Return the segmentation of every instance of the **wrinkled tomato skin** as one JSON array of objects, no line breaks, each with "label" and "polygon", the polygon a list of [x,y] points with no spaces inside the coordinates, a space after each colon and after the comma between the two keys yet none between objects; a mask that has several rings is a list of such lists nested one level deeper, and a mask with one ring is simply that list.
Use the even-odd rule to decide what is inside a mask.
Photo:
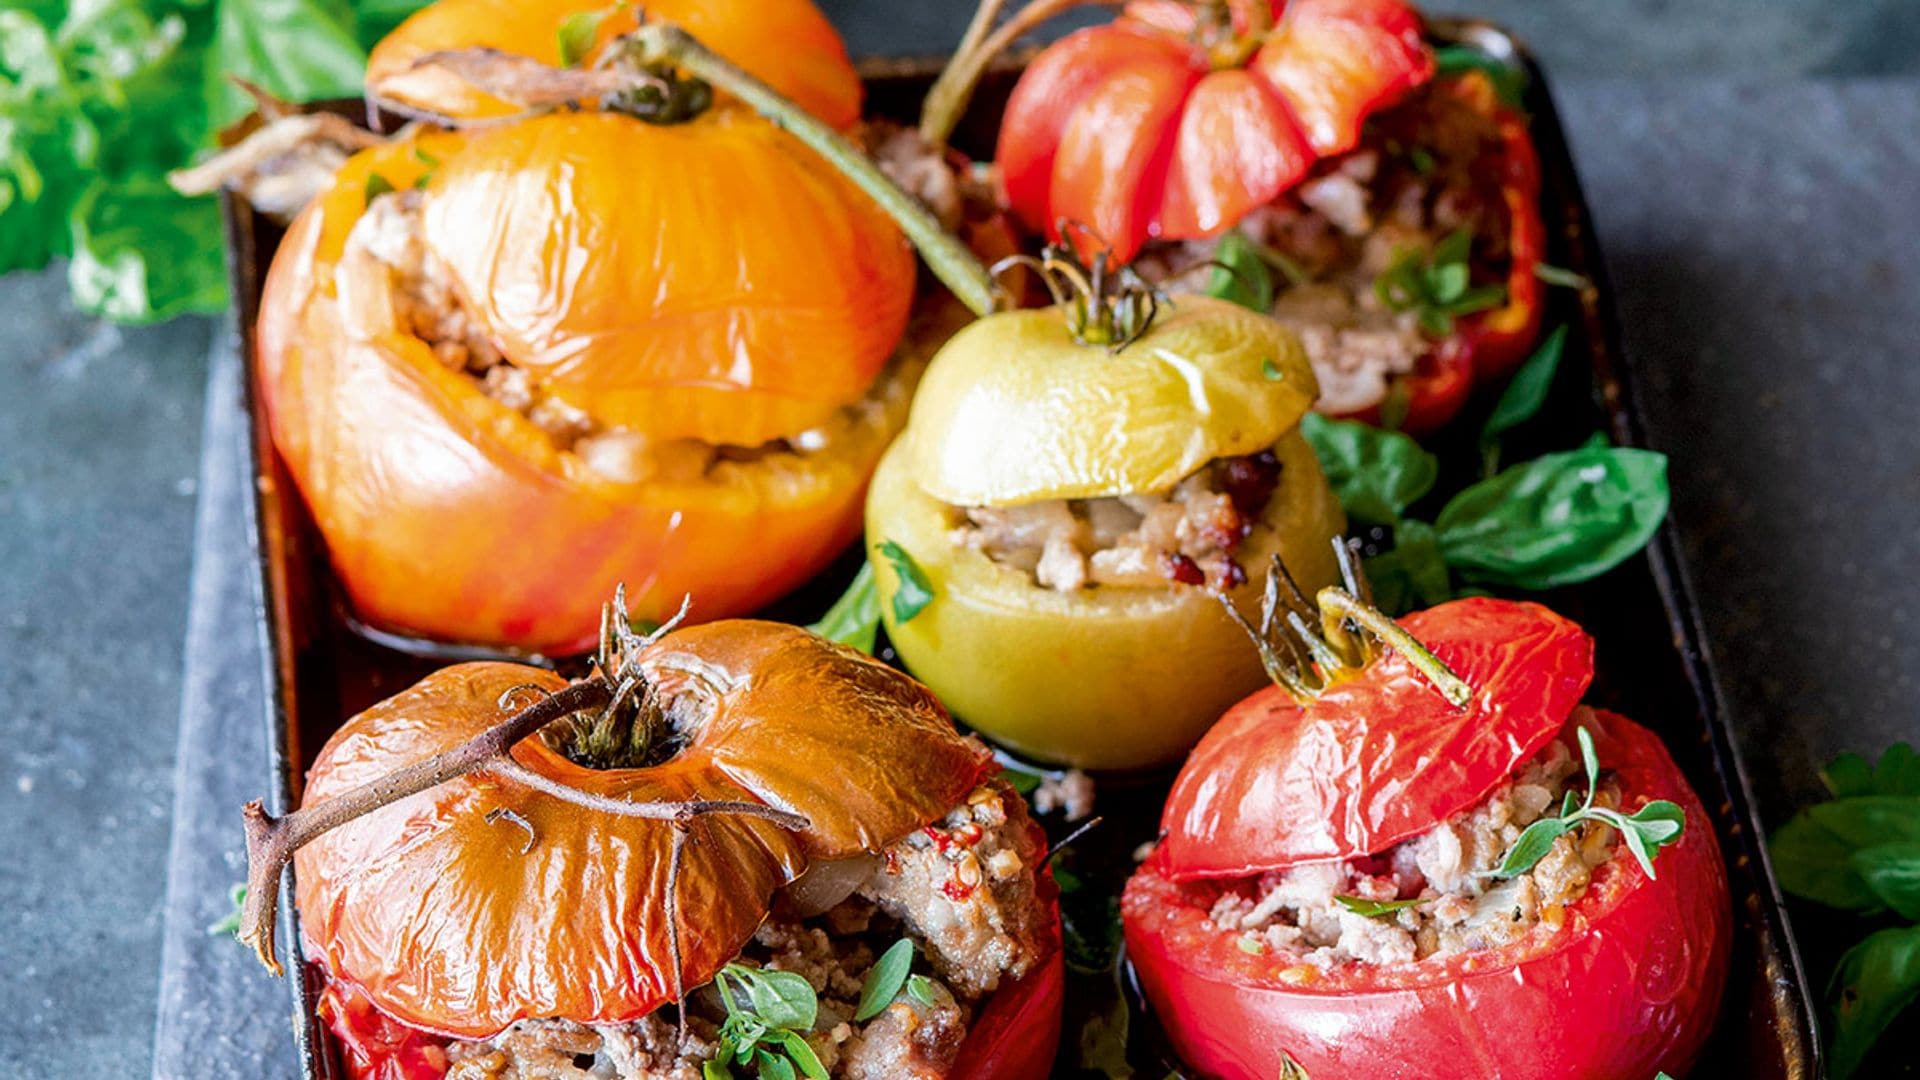
[{"label": "wrinkled tomato skin", "polygon": [[1695,1061],[1717,1015],[1728,961],[1731,910],[1728,887],[1710,817],[1656,736],[1621,716],[1598,711],[1591,720],[1603,769],[1614,770],[1628,811],[1649,800],[1667,798],[1682,807],[1688,824],[1681,840],[1659,852],[1653,881],[1625,851],[1596,871],[1591,885],[1557,929],[1543,925],[1509,946],[1386,970],[1351,963],[1311,977],[1297,968],[1284,977],[1274,959],[1242,953],[1231,936],[1211,927],[1193,892],[1207,887],[1174,883],[1157,854],[1130,881],[1121,904],[1128,955],[1146,995],[1177,1050],[1198,1075],[1227,1079],[1275,1077],[1288,1055],[1311,1075],[1351,1080],[1404,1080],[1443,1074],[1492,1080],[1616,1080],[1685,1073]]}]

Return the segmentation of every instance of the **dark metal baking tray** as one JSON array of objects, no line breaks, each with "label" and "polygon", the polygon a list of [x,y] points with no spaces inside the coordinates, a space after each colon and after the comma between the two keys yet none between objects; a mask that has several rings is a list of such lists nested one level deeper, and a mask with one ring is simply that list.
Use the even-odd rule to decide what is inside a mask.
[{"label": "dark metal baking tray", "polygon": [[[1728,991],[1706,1058],[1712,1073],[1764,1080],[1809,1080],[1822,1074],[1811,998],[1767,858],[1733,724],[1715,684],[1711,658],[1673,529],[1667,528],[1641,556],[1587,585],[1555,591],[1544,600],[1585,625],[1598,639],[1599,674],[1589,699],[1632,715],[1659,732],[1712,812],[1734,891],[1735,939]],[[270,756],[266,802],[276,815],[297,804],[307,764],[344,718],[405,687],[449,658],[448,652],[406,652],[358,632],[347,615],[317,534],[271,443],[255,387],[253,331],[262,284],[281,231],[237,196],[224,198],[237,329],[248,370],[252,532],[258,569]],[[1622,349],[1594,229],[1546,82],[1525,46],[1497,27],[1471,20],[1437,19],[1430,26],[1436,42],[1463,45],[1522,68],[1529,77],[1525,98],[1541,160],[1549,262],[1584,276],[1593,288],[1551,290],[1547,325],[1569,325],[1568,354],[1546,408],[1515,449],[1525,453],[1568,447],[1593,430],[1606,430],[1620,445],[1644,445],[1636,370]],[[1077,845],[1076,856],[1092,879],[1117,892],[1136,844],[1152,837],[1167,775],[1103,782],[1103,792],[1133,786],[1126,799],[1106,799],[1107,824]],[[290,867],[282,883],[281,955],[290,958],[294,1032],[305,1077],[332,1080],[346,1076],[315,1011],[321,980],[303,957]],[[871,113],[910,122],[940,63],[934,60],[879,59],[862,64]],[[990,71],[954,139],[957,146],[984,158],[1018,64]],[[1078,974],[1069,989],[1068,1019],[1058,1074],[1075,1075],[1077,1021],[1111,1006],[1116,991],[1110,979]],[[805,622],[821,613],[852,575],[858,551],[767,614]],[[1129,1053],[1143,1076],[1170,1065],[1151,1023],[1135,1021]],[[1478,458],[1462,431],[1473,431],[1472,413],[1436,446],[1445,468],[1464,476]],[[343,101],[328,107],[364,121],[362,105]]]}]

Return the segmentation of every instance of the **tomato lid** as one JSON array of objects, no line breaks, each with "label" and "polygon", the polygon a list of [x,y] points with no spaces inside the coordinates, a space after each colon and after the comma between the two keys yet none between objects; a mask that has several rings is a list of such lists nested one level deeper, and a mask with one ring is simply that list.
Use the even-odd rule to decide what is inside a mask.
[{"label": "tomato lid", "polygon": [[1472,697],[1457,708],[1398,651],[1385,654],[1354,678],[1337,683],[1303,706],[1278,686],[1262,690],[1233,707],[1199,743],[1173,785],[1162,819],[1161,859],[1175,880],[1246,875],[1307,863],[1374,855],[1479,803],[1557,735],[1592,679],[1592,640],[1577,624],[1536,603],[1469,597],[1406,616],[1398,622],[1471,687]]}]

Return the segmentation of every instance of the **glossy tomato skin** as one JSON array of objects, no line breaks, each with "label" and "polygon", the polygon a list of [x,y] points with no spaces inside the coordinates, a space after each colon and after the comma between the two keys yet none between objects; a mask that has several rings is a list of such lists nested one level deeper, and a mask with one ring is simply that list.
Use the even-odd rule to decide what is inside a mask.
[{"label": "glossy tomato skin", "polygon": [[1575,623],[1536,603],[1475,596],[1406,615],[1398,622],[1474,689],[1466,707],[1453,706],[1396,651],[1377,658],[1361,677],[1334,685],[1312,702],[1301,706],[1277,686],[1268,686],[1228,710],[1196,747],[1171,788],[1162,818],[1161,862],[1175,879],[1244,876],[1299,863],[1353,858],[1383,850],[1477,804],[1555,737],[1593,678],[1593,640]]},{"label": "glossy tomato skin", "polygon": [[[368,61],[367,88],[383,99],[457,118],[484,118],[510,115],[520,109],[438,69],[413,66],[422,56],[442,50],[487,46],[554,66],[561,65],[559,31],[570,15],[601,15],[595,42],[601,44],[634,28],[642,10],[639,5],[600,5],[591,0],[438,0],[416,12],[373,48]],[[827,123],[845,130],[859,119],[862,84],[834,27],[810,0],[650,0],[644,7],[646,19],[679,25],[721,55],[751,71]]]},{"label": "glossy tomato skin", "polygon": [[1354,1080],[1405,1080],[1444,1074],[1499,1080],[1612,1080],[1653,1076],[1658,1069],[1683,1076],[1695,1061],[1717,1016],[1730,950],[1730,896],[1711,819],[1656,736],[1622,716],[1576,713],[1594,734],[1602,767],[1615,772],[1628,812],[1649,800],[1667,798],[1682,807],[1688,825],[1680,841],[1660,851],[1651,880],[1625,850],[1595,872],[1592,883],[1557,928],[1544,924],[1507,947],[1387,969],[1351,964],[1329,970],[1281,967],[1271,957],[1247,955],[1207,920],[1209,885],[1174,881],[1158,853],[1130,880],[1121,904],[1128,954],[1144,991],[1181,1056],[1200,1075],[1233,1080],[1279,1076],[1288,1056],[1312,1075]]},{"label": "glossy tomato skin", "polygon": [[1271,4],[1275,27],[1259,46],[1228,62],[1195,42],[1196,16],[1191,6],[1152,1],[1131,3],[1117,22],[1071,33],[1033,60],[1011,96],[996,150],[1008,203],[1030,227],[1056,237],[1062,221],[1088,225],[1120,260],[1130,259],[1148,239],[1188,239],[1216,235],[1305,176],[1315,159],[1352,148],[1365,116],[1428,80],[1434,68],[1416,12],[1399,0],[1299,0]]},{"label": "glossy tomato skin", "polygon": [[[769,127],[729,121],[708,140],[685,125],[664,136],[620,118],[573,115],[492,130],[479,140],[438,134],[357,155],[287,233],[264,286],[257,337],[258,386],[275,443],[310,510],[357,616],[378,630],[560,655],[592,647],[601,599],[624,581],[636,618],[664,620],[691,594],[696,620],[750,612],[810,578],[857,536],[866,479],[899,424],[921,361],[904,355],[883,370],[913,297],[912,258],[877,207],[825,177],[770,187],[765,179],[812,168]],[[457,277],[483,289],[500,274],[526,284],[478,305],[552,374],[557,394],[596,412],[601,404],[645,436],[754,444],[787,426],[802,431],[872,389],[883,407],[827,449],[780,465],[725,461],[699,475],[660,474],[629,482],[598,472],[436,359],[425,342],[394,322],[385,276],[344,258],[348,233],[364,210],[367,177],[377,174],[403,191],[427,172],[415,145],[441,163],[422,194]],[[657,136],[734,161],[734,168],[685,188],[660,178],[656,195],[685,197],[660,228],[675,235],[657,259],[638,251],[656,231],[633,212],[634,184],[567,187],[559,162],[588,158],[618,175],[661,172],[616,164]],[[751,245],[716,250],[695,205],[727,184],[745,185],[730,220],[757,233]],[[501,230],[473,230],[433,207],[481,205],[504,188],[523,212]],[[657,333],[634,333],[630,290],[645,283],[661,309]],[[591,253],[547,242],[588,219],[614,234]],[[731,281],[763,262],[780,268],[750,297],[728,299]],[[711,346],[720,340],[784,342],[731,361]],[[820,291],[835,258],[847,260],[847,274]],[[734,384],[706,377],[711,364],[732,365]],[[558,249],[580,263],[577,275],[548,257]],[[473,246],[481,231],[501,242],[490,250]],[[524,179],[554,165],[551,184]],[[748,176],[763,154],[771,167]]]}]

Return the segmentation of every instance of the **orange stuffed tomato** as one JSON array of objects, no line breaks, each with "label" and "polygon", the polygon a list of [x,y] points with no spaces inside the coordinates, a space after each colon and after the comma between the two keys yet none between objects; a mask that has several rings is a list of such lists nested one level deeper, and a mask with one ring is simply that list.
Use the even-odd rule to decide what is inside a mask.
[{"label": "orange stuffed tomato", "polygon": [[1232,708],[1196,750],[1168,797],[1160,846],[1128,883],[1121,906],[1129,959],[1176,1049],[1200,1074],[1233,1079],[1293,1074],[1375,1080],[1447,1073],[1501,1080],[1601,1080],[1687,1071],[1712,1027],[1727,970],[1731,913],[1727,882],[1707,813],[1656,736],[1626,718],[1576,705],[1592,674],[1592,641],[1575,625],[1534,604],[1471,598],[1417,613],[1399,623],[1469,689],[1454,706],[1399,648],[1301,702],[1275,686]]},{"label": "orange stuffed tomato", "polygon": [[[547,1075],[557,1061],[588,1075],[726,1075],[742,1059],[766,1075],[897,1076],[1013,1080],[1045,1074],[1059,1034],[1063,973],[1056,890],[1044,863],[1045,837],[982,743],[960,736],[930,693],[902,673],[789,625],[726,619],[647,641],[618,671],[648,686],[617,716],[646,737],[595,744],[591,724],[562,720],[509,750],[520,774],[485,767],[378,807],[323,834],[296,854],[297,894],[307,949],[328,984],[320,1009],[355,1080]],[[513,699],[568,685],[551,671],[507,663],[470,663],[445,669],[348,721],[317,757],[303,801],[313,807],[470,740],[500,723]],[[710,808],[683,819],[614,814],[579,799]]]},{"label": "orange stuffed tomato", "polygon": [[258,377],[274,440],[307,503],[358,618],[372,627],[405,635],[561,654],[589,647],[599,624],[596,598],[624,581],[636,617],[661,621],[692,594],[698,620],[752,611],[816,573],[858,534],[865,481],[904,415],[926,343],[903,337],[916,290],[913,254],[883,210],[776,125],[722,101],[684,123],[653,123],[616,111],[557,112],[463,132],[423,134],[357,155],[287,232],[266,282],[258,327]]}]

